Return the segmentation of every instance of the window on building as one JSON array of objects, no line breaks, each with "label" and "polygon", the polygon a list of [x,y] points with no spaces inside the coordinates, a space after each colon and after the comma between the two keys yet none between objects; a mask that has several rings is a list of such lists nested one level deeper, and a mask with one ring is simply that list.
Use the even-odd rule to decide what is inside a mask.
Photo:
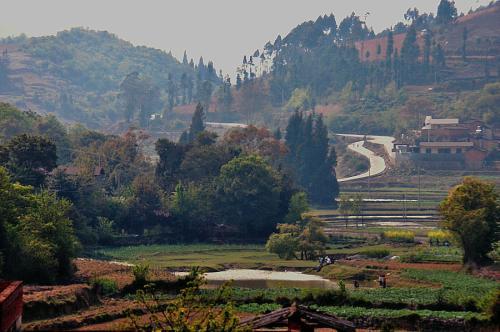
[{"label": "window on building", "polygon": [[438,151],[439,154],[449,154],[451,153],[451,149],[449,148],[439,148]]},{"label": "window on building", "polygon": [[425,151],[426,154],[431,154],[432,153],[432,149],[430,148],[426,148]]}]

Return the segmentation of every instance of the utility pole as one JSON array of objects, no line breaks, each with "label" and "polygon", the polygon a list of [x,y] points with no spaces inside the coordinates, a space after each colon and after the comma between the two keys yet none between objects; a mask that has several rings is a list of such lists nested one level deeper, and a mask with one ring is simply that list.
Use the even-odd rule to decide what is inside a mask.
[{"label": "utility pole", "polygon": [[406,198],[406,191],[404,194],[404,219],[406,223],[407,220],[407,213]]},{"label": "utility pole", "polygon": [[420,164],[417,160],[418,181],[418,210],[421,211],[421,185],[420,168]]}]

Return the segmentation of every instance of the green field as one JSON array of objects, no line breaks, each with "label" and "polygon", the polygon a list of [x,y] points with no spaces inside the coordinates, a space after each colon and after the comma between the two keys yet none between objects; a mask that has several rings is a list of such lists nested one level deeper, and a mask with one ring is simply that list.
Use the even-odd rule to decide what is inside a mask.
[{"label": "green field", "polygon": [[231,267],[246,268],[262,268],[282,269],[287,268],[304,269],[313,267],[317,265],[315,261],[287,260],[279,259],[276,255],[268,253],[265,249],[263,245],[213,245],[197,244],[195,245],[147,245],[102,249],[95,252],[95,256],[103,256],[110,259],[128,262],[135,264],[142,263],[157,267],[166,268],[174,270],[185,270],[197,266],[202,268],[218,270]]}]

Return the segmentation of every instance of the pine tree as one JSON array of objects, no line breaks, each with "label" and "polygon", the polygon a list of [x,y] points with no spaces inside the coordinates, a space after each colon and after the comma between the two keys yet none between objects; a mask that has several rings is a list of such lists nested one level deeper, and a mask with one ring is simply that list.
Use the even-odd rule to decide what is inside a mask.
[{"label": "pine tree", "polygon": [[184,51],[182,63],[185,65],[188,65],[188,60],[187,53],[188,52]]},{"label": "pine tree", "polygon": [[240,74],[238,73],[236,77],[236,89],[238,90],[240,89],[242,84],[242,80]]},{"label": "pine tree", "polygon": [[463,38],[462,49],[462,58],[465,63],[467,59],[465,58],[467,57],[466,50],[466,45],[468,37],[468,32],[467,27],[464,27],[463,29],[462,40]]},{"label": "pine tree", "polygon": [[179,144],[183,144],[184,145],[189,144],[189,139],[190,141],[189,135],[187,131],[183,131],[179,139]]},{"label": "pine tree", "polygon": [[431,34],[428,30],[425,34],[424,39],[424,55],[423,53],[424,69],[427,74],[428,73],[430,68],[430,63],[431,43]]},{"label": "pine tree", "polygon": [[276,140],[281,140],[282,138],[282,134],[280,129],[279,127],[274,131],[273,135]]},{"label": "pine tree", "polygon": [[289,119],[285,135],[285,139],[288,150],[289,150],[288,159],[291,164],[296,164],[297,158],[298,149],[302,139],[303,125],[303,113],[296,111]]},{"label": "pine tree", "polygon": [[203,107],[201,103],[197,103],[196,109],[193,115],[189,131],[189,142],[193,142],[199,134],[205,130],[204,119],[205,118],[204,111]]},{"label": "pine tree", "polygon": [[455,6],[455,2],[454,1],[446,0],[441,0],[438,7],[437,14],[436,18],[438,23],[443,24],[447,24],[454,21],[457,17],[457,10]]},{"label": "pine tree", "polygon": [[403,83],[414,82],[414,77],[417,76],[417,70],[416,66],[420,52],[419,47],[417,43],[417,36],[415,27],[410,26],[407,33],[401,49],[402,76]]},{"label": "pine tree", "polygon": [[392,75],[393,65],[393,61],[392,59],[394,51],[394,41],[393,32],[389,31],[387,38],[386,59],[386,77],[390,77]]}]

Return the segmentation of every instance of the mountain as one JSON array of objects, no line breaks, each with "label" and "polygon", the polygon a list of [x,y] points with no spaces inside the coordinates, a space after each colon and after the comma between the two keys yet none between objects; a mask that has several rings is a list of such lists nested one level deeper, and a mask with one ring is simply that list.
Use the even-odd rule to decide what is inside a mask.
[{"label": "mountain", "polygon": [[135,46],[106,31],[96,31],[79,28],[74,28],[67,31],[63,31],[54,36],[31,38],[21,37],[0,41],[0,51],[2,55],[0,63],[0,101],[12,103],[21,109],[45,113],[54,112],[64,120],[81,122],[93,128],[103,128],[122,119],[118,95],[121,83],[127,75],[136,72],[151,85],[158,88],[161,102],[154,111],[159,114],[169,98],[169,94],[176,94],[171,98],[174,104],[181,103],[181,84],[195,86],[194,81],[207,80],[217,84],[219,80],[211,62],[207,66],[201,61],[196,67],[193,61],[181,63],[169,53],[160,50],[142,46]]}]

